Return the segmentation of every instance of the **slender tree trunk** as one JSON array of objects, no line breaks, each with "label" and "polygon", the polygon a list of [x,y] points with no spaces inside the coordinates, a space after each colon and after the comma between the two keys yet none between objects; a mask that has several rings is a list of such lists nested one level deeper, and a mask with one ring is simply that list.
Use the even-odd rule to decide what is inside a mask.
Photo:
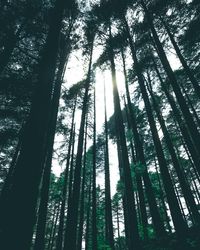
[{"label": "slender tree trunk", "polygon": [[120,229],[119,216],[119,208],[117,203],[117,232],[118,238],[119,250],[122,250],[121,241]]},{"label": "slender tree trunk", "polygon": [[186,98],[187,102],[188,103],[195,118],[196,122],[198,126],[199,128],[200,126],[200,119],[197,113],[191,100],[188,94],[187,95],[187,91],[184,87],[183,84],[179,84],[181,85],[181,88]]},{"label": "slender tree trunk", "polygon": [[170,219],[167,213],[167,208],[165,202],[163,190],[160,178],[158,171],[158,167],[156,162],[155,160],[155,164],[156,172],[157,176],[159,185],[159,192],[160,190],[159,198],[160,198],[164,213],[165,220],[167,225],[167,230],[168,228],[169,233],[172,233],[172,229],[170,223]]},{"label": "slender tree trunk", "polygon": [[[173,180],[174,186],[174,187],[177,198],[181,211],[182,214],[185,222],[187,223],[187,221],[183,206],[180,198],[179,192],[177,188],[175,183],[174,182]],[[171,173],[172,179],[174,178],[172,174]]]},{"label": "slender tree trunk", "polygon": [[[122,195],[122,199],[121,197],[123,210],[124,220],[124,229],[125,233],[126,245],[128,249],[131,249],[131,238],[132,236],[129,227],[129,220],[127,208],[126,204],[127,202],[126,194],[124,188],[124,186],[122,192],[121,190]],[[119,168],[120,178],[120,182],[124,184],[123,166],[122,160],[122,156],[120,144],[118,134],[117,132],[117,148],[118,158]],[[137,212],[136,215],[137,217]]]},{"label": "slender tree trunk", "polygon": [[[136,172],[138,171],[134,171],[137,173],[135,173],[136,177],[135,176],[137,186],[137,190],[136,197],[138,192],[138,205],[139,205],[138,209],[139,209],[138,213],[140,217],[141,224],[143,229],[143,232],[144,240],[147,240],[148,238],[148,229],[147,231],[148,224],[148,220],[147,216],[146,205],[144,193],[142,180],[141,175]],[[133,148],[133,144],[131,140],[131,150],[132,156],[134,155]],[[136,165],[137,162],[135,161],[132,162]],[[137,201],[137,196],[136,199]]]},{"label": "slender tree trunk", "polygon": [[64,175],[64,181],[62,193],[61,211],[60,212],[59,222],[58,233],[56,243],[56,250],[62,250],[63,240],[63,234],[64,222],[65,208],[66,204],[67,188],[69,172],[70,162],[71,151],[73,142],[74,128],[74,124],[75,114],[77,98],[76,96],[72,114],[72,118],[70,134],[69,139],[67,156],[66,167]]},{"label": "slender tree trunk", "polygon": [[73,135],[72,140],[72,150],[70,163],[69,176],[68,194],[68,207],[72,200],[73,189],[74,173],[74,158],[75,154],[74,156],[75,144],[75,138],[76,134],[75,125],[74,123]]},{"label": "slender tree trunk", "polygon": [[[136,206],[137,210],[136,208],[137,211],[138,225],[143,226],[142,217],[141,219],[140,205],[139,197],[138,192],[135,192],[136,200]],[[144,238],[145,240],[145,237]]]},{"label": "slender tree trunk", "polygon": [[200,156],[195,147],[188,132],[188,129],[186,128],[184,123],[180,114],[177,106],[175,101],[173,97],[168,91],[163,81],[154,59],[153,57],[152,59],[155,70],[157,74],[163,90],[173,111],[175,117],[177,121],[185,142],[193,160],[195,167],[199,174],[200,174]]},{"label": "slender tree trunk", "polygon": [[89,250],[90,233],[90,216],[91,212],[90,214],[91,206],[91,188],[92,180],[92,176],[90,175],[89,189],[88,196],[88,204],[87,208],[86,223],[85,241],[85,250]]},{"label": "slender tree trunk", "polygon": [[138,193],[139,199],[139,203],[141,218],[142,226],[143,228],[144,240],[147,240],[148,238],[148,231],[147,229],[148,225],[148,221],[146,208],[144,192],[143,187],[142,180],[140,175],[136,173],[136,180]]},{"label": "slender tree trunk", "polygon": [[[139,199],[138,203],[139,205],[138,210],[139,208],[138,214],[140,215],[141,223],[143,230],[143,235],[145,240],[149,239],[148,238],[148,231],[147,229],[148,225],[148,221],[146,207],[144,192],[143,187],[142,178],[141,174],[137,173],[136,169],[135,172],[135,178],[137,186],[138,197]],[[126,114],[126,115],[128,123],[128,127],[133,130],[131,126],[134,124],[130,121],[128,112],[126,104],[124,99]],[[133,160],[133,163],[136,167],[137,161],[137,159],[134,159],[134,152],[133,145],[132,141],[130,142],[131,148],[131,152]],[[129,104],[129,108],[130,110],[130,106]],[[131,110],[132,112],[132,108],[131,106]],[[139,159],[138,162],[139,163],[140,163]],[[137,148],[136,153],[138,150]],[[129,93],[128,94],[129,96]]]},{"label": "slender tree trunk", "polygon": [[14,154],[11,161],[9,169],[4,182],[3,187],[1,191],[0,198],[0,214],[1,212],[1,208],[6,201],[7,198],[9,193],[10,188],[12,184],[12,178],[15,168],[16,163],[18,158],[21,146],[21,142],[20,137],[16,147]]},{"label": "slender tree trunk", "polygon": [[92,182],[92,249],[96,250],[98,249],[97,236],[97,214],[96,207],[97,209],[96,191],[96,99],[95,94],[96,96],[95,90],[95,86],[94,88],[94,113],[93,130],[93,166],[92,171],[93,175]]},{"label": "slender tree trunk", "polygon": [[47,249],[50,249],[50,245],[52,240],[53,231],[55,223],[57,208],[55,203],[54,205],[53,214],[52,219],[49,224],[51,224],[50,229],[49,237],[47,247]]},{"label": "slender tree trunk", "polygon": [[[123,66],[124,66],[125,84],[127,98],[130,116],[130,121],[132,126],[132,130],[134,137],[136,152],[136,157],[139,163],[140,162],[145,168],[144,172],[142,175],[144,182],[146,192],[148,201],[149,202],[150,210],[154,227],[155,232],[158,237],[164,236],[166,233],[164,228],[164,224],[160,216],[156,202],[156,201],[152,186],[147,169],[144,153],[143,147],[140,138],[136,122],[136,118],[133,110],[132,107],[130,95],[128,85],[126,73],[125,63],[125,59],[123,54],[122,52]],[[138,184],[138,188],[141,184],[138,181],[137,179]],[[137,175],[136,178],[138,179]]]},{"label": "slender tree trunk", "polygon": [[57,120],[59,104],[61,89],[63,79],[64,71],[64,70],[69,52],[67,47],[65,51],[63,51],[63,55],[60,63],[56,81],[52,100],[51,109],[50,125],[47,134],[47,153],[44,172],[43,177],[41,195],[40,205],[39,210],[39,214],[37,227],[36,238],[34,248],[34,250],[44,250],[45,238],[46,219],[47,215],[47,209],[49,193],[49,189],[51,172],[52,161],[53,151],[54,141],[56,129]]},{"label": "slender tree trunk", "polygon": [[55,237],[56,235],[57,223],[59,218],[60,210],[60,201],[57,209],[56,216],[54,224],[52,236],[49,248],[48,249],[52,250],[54,246]]},{"label": "slender tree trunk", "polygon": [[128,227],[130,231],[131,237],[129,237],[129,250],[137,249],[141,249],[141,248],[138,229],[137,223],[137,219],[135,207],[135,201],[130,167],[126,142],[125,133],[122,114],[121,112],[120,101],[117,85],[116,76],[115,64],[114,59],[114,54],[112,44],[112,40],[111,27],[109,27],[110,48],[109,53],[109,57],[111,65],[112,79],[113,88],[114,108],[114,113],[117,133],[118,133],[122,162],[124,182],[125,188],[124,188],[127,212],[128,220]]},{"label": "slender tree trunk", "polygon": [[82,180],[81,195],[80,208],[80,212],[79,227],[77,241],[77,250],[81,250],[82,249],[82,245],[83,229],[84,220],[85,204],[85,188],[86,180],[85,182],[86,176],[86,162],[87,144],[87,128],[88,124],[86,120],[85,136],[84,151],[83,167]]},{"label": "slender tree trunk", "polygon": [[195,90],[196,95],[200,98],[200,88],[199,84],[196,79],[190,68],[187,63],[183,55],[182,54],[180,49],[172,33],[171,32],[169,27],[163,18],[160,15],[160,19],[163,25],[166,30],[172,44],[173,45],[177,55],[187,75]]},{"label": "slender tree trunk", "polygon": [[112,212],[111,199],[110,180],[109,152],[108,141],[108,134],[107,115],[106,102],[106,98],[105,81],[104,83],[104,103],[105,121],[105,210],[106,234],[106,242],[112,250],[114,250],[114,236],[113,229]]},{"label": "slender tree trunk", "polygon": [[85,88],[85,94],[84,96],[82,112],[81,121],[78,140],[78,145],[76,161],[75,166],[74,180],[73,189],[72,199],[69,205],[68,210],[66,226],[65,234],[64,249],[65,250],[75,250],[76,248],[76,237],[78,218],[78,211],[79,203],[80,191],[81,175],[81,171],[83,147],[84,133],[85,121],[87,110],[88,98],[88,93],[90,84],[91,70],[92,60],[93,46],[93,42],[92,42],[90,50],[90,58],[88,71]]},{"label": "slender tree trunk", "polygon": [[152,111],[147,92],[145,86],[142,73],[137,59],[136,53],[132,39],[130,35],[129,28],[127,23],[125,19],[125,23],[129,40],[132,54],[136,73],[138,78],[138,81],[144,102],[151,131],[154,144],[158,158],[159,164],[160,169],[166,194],[172,217],[176,232],[179,237],[182,237],[187,231],[187,227],[183,219],[180,209],[173,186],[170,176],[162,147],[154,119]]},{"label": "slender tree trunk", "polygon": [[186,123],[192,139],[197,150],[200,152],[200,135],[189,109],[185,100],[182,94],[178,83],[174,73],[170,65],[161,43],[158,36],[154,26],[152,17],[147,8],[144,0],[140,0],[141,4],[143,8],[147,18],[149,27],[151,30],[159,57],[162,63],[164,69],[167,75],[169,80],[177,99],[177,101],[181,109],[184,118]]},{"label": "slender tree trunk", "polygon": [[35,215],[38,195],[38,191],[43,169],[43,161],[46,133],[49,120],[50,107],[52,91],[52,86],[55,74],[56,62],[58,51],[58,44],[62,21],[65,4],[65,0],[57,0],[55,4],[54,13],[49,31],[43,56],[41,60],[39,77],[37,87],[33,100],[29,118],[24,128],[20,153],[16,164],[12,187],[9,193],[8,202],[4,206],[1,220],[0,231],[1,231],[0,242],[1,246],[4,246],[4,250],[19,249],[29,249],[31,242],[35,220]]},{"label": "slender tree trunk", "polygon": [[174,146],[171,140],[170,135],[165,124],[165,122],[159,109],[158,103],[154,97],[151,86],[151,80],[149,74],[148,75],[148,82],[150,86],[149,87],[149,92],[151,96],[154,109],[156,112],[158,119],[159,122],[164,135],[164,138],[166,142],[172,161],[174,167],[178,177],[182,191],[188,207],[191,211],[197,225],[200,223],[200,217],[194,198],[189,186],[185,178],[175,151]]}]

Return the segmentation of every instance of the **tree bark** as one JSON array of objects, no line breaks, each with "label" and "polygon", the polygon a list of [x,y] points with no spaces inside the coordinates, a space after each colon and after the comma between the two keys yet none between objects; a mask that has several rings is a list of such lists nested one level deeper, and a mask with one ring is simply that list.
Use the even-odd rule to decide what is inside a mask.
[{"label": "tree bark", "polygon": [[93,155],[92,172],[92,249],[97,250],[98,250],[97,235],[97,207],[96,188],[96,99],[95,94],[96,96],[95,90],[95,86],[94,88],[94,109],[93,132],[93,144],[92,151]]},{"label": "tree bark", "polygon": [[[128,85],[126,73],[125,63],[125,59],[122,52],[123,66],[124,66],[125,84],[127,98],[130,117],[131,126],[135,144],[136,154],[137,161],[143,165],[145,169],[142,175],[144,182],[146,192],[152,218],[154,229],[157,236],[160,237],[164,236],[166,233],[164,228],[164,224],[160,216],[156,202],[156,201],[152,186],[147,169],[145,157],[143,148],[136,122],[136,118],[132,107],[130,95]],[[138,187],[141,186],[140,190],[142,187],[140,181],[137,176],[138,175],[136,172],[136,177],[138,185]],[[141,197],[140,193],[138,189],[139,195]]]},{"label": "tree bark", "polygon": [[105,123],[105,166],[104,164],[105,168],[105,210],[106,234],[105,232],[106,240],[106,244],[108,244],[111,249],[111,250],[115,250],[114,243],[113,223],[112,218],[112,212],[111,199],[110,180],[109,152],[108,141],[108,134],[107,115],[106,102],[106,98],[105,81],[104,83],[104,103]]},{"label": "tree bark", "polygon": [[152,33],[158,54],[164,69],[166,73],[172,87],[177,99],[177,101],[179,105],[186,123],[192,139],[193,141],[197,151],[200,152],[200,135],[191,113],[183,96],[176,78],[165,53],[162,45],[160,41],[157,33],[154,26],[152,17],[149,11],[148,10],[144,0],[141,0],[141,5],[143,8],[147,18],[149,27]]},{"label": "tree bark", "polygon": [[163,181],[167,198],[171,213],[173,221],[176,231],[178,237],[182,237],[187,231],[187,227],[183,219],[180,209],[173,186],[168,169],[161,143],[158,134],[151,107],[145,86],[142,73],[138,63],[138,59],[137,58],[136,53],[132,39],[130,35],[129,28],[127,23],[125,19],[124,22],[127,32],[130,46],[134,63],[135,70],[137,75],[138,81],[144,102],[151,131],[159,163],[159,165]]},{"label": "tree bark", "polygon": [[47,133],[47,140],[46,147],[47,152],[43,177],[41,195],[40,205],[39,210],[39,214],[37,227],[36,238],[34,248],[34,250],[43,250],[45,246],[45,232],[46,226],[47,208],[49,195],[49,191],[51,171],[53,153],[53,149],[56,129],[57,120],[59,104],[61,89],[63,78],[65,66],[67,62],[67,58],[69,54],[68,47],[66,47],[65,51],[62,51],[63,55],[61,59],[58,71],[54,89],[52,101],[51,106],[50,125],[48,130]]},{"label": "tree bark", "polygon": [[177,121],[182,135],[189,151],[193,160],[195,167],[199,174],[200,174],[200,156],[198,152],[194,146],[193,141],[192,142],[189,132],[188,134],[188,130],[185,125],[183,121],[177,106],[175,101],[173,97],[168,91],[163,81],[154,59],[153,57],[152,60],[154,67],[158,77],[161,84],[162,89],[164,92],[173,111],[175,117]]},{"label": "tree bark", "polygon": [[37,89],[34,96],[29,117],[24,127],[22,142],[20,153],[16,164],[12,187],[9,193],[8,202],[4,206],[1,222],[0,229],[1,232],[0,241],[5,250],[11,250],[16,248],[21,249],[29,249],[30,247],[35,219],[35,211],[37,203],[39,183],[41,179],[43,168],[43,159],[47,128],[49,120],[53,81],[55,76],[56,62],[58,51],[58,44],[65,4],[65,0],[57,0],[55,4],[54,13],[50,27],[44,51],[40,65],[40,72],[38,78]]},{"label": "tree bark", "polygon": [[64,246],[64,250],[76,250],[76,237],[78,218],[78,213],[79,201],[80,193],[81,171],[82,155],[83,151],[84,129],[85,125],[85,121],[87,110],[88,98],[88,93],[90,84],[91,70],[92,63],[93,45],[93,40],[91,45],[90,52],[90,58],[87,77],[85,85],[85,91],[83,103],[81,121],[78,140],[78,145],[76,161],[75,165],[74,180],[73,189],[72,200],[68,208],[67,220],[66,224],[65,237]]},{"label": "tree bark", "polygon": [[184,70],[193,86],[196,94],[198,97],[199,99],[200,97],[200,88],[199,84],[196,79],[190,68],[187,63],[183,55],[182,54],[180,49],[172,33],[171,32],[169,27],[163,18],[161,16],[159,17],[163,25],[166,30],[172,44],[181,63],[184,69]]},{"label": "tree bark", "polygon": [[111,28],[109,25],[109,37],[110,41],[109,45],[109,57],[111,65],[112,80],[113,88],[114,114],[115,118],[116,130],[118,134],[120,148],[122,160],[122,164],[124,181],[125,189],[124,187],[126,205],[128,220],[128,230],[130,231],[131,237],[129,237],[129,250],[137,249],[141,249],[141,248],[138,229],[137,224],[137,219],[135,207],[135,201],[130,167],[126,142],[125,133],[122,114],[121,112],[120,101],[117,85],[116,76],[115,64],[114,59],[114,54],[112,44],[112,39]]},{"label": "tree bark", "polygon": [[85,136],[84,151],[83,168],[82,178],[81,193],[80,210],[79,227],[77,241],[77,250],[81,250],[82,249],[82,245],[83,229],[84,220],[85,204],[85,194],[86,176],[86,161],[87,155],[86,157],[87,149],[87,128],[88,124],[86,120]]},{"label": "tree bark", "polygon": [[64,219],[65,211],[67,191],[67,186],[70,181],[68,182],[69,177],[69,173],[70,161],[71,152],[73,145],[74,127],[75,112],[76,108],[77,97],[75,97],[75,101],[73,110],[72,115],[72,119],[70,133],[68,147],[67,158],[65,171],[64,176],[64,181],[62,193],[61,211],[60,212],[59,222],[58,233],[56,243],[56,250],[62,250],[63,241],[63,237]]},{"label": "tree bark", "polygon": [[179,180],[182,191],[188,207],[191,211],[195,221],[198,225],[200,222],[200,217],[194,198],[189,186],[185,178],[175,151],[174,146],[171,140],[170,135],[165,124],[165,122],[159,109],[158,103],[154,97],[151,86],[151,80],[149,74],[147,73],[148,74],[149,92],[150,93],[154,109],[157,115],[161,128],[163,132],[165,141],[167,145],[167,147],[171,156],[172,161]]}]

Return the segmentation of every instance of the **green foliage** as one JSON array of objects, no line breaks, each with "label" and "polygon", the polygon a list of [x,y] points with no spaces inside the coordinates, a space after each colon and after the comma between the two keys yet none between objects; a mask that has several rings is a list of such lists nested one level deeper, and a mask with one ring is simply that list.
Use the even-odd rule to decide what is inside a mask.
[{"label": "green foliage", "polygon": [[143,174],[146,170],[146,166],[141,163],[142,162],[138,162],[135,164],[135,168],[133,169],[135,169],[135,173],[138,174]]}]

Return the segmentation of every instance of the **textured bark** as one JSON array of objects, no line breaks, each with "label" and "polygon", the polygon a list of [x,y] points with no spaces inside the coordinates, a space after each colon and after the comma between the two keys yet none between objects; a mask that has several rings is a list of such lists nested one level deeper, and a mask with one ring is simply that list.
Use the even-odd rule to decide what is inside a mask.
[{"label": "textured bark", "polygon": [[[185,178],[178,159],[172,142],[166,126],[165,123],[164,119],[159,109],[158,103],[157,103],[155,98],[154,97],[153,92],[151,86],[150,86],[149,87],[149,92],[151,96],[154,109],[157,115],[158,119],[159,122],[164,135],[164,139],[165,139],[172,161],[174,167],[178,177],[182,191],[188,207],[191,211],[193,216],[196,223],[197,224],[199,224],[200,222],[200,217],[194,198],[189,186]],[[148,74],[148,79],[149,85],[152,85],[151,84],[150,76]]]},{"label": "textured bark", "polygon": [[167,213],[167,208],[165,202],[164,194],[163,189],[161,182],[159,173],[158,172],[158,167],[155,159],[155,165],[157,177],[158,180],[160,193],[159,198],[160,198],[164,213],[164,218],[165,216],[164,220],[166,221],[167,228],[170,233],[172,233],[172,229],[170,223],[169,224],[170,220],[170,219]]},{"label": "textured bark", "polygon": [[92,42],[90,50],[90,57],[88,71],[85,88],[85,92],[84,97],[82,111],[81,121],[78,140],[78,146],[76,159],[74,176],[74,180],[72,197],[72,201],[69,206],[68,209],[67,220],[66,224],[65,237],[64,246],[64,250],[75,250],[76,248],[76,236],[77,230],[78,216],[78,212],[80,193],[81,173],[83,146],[84,134],[85,120],[87,111],[88,97],[88,93],[90,84],[91,70],[92,60],[93,46],[93,42]]},{"label": "textured bark", "polygon": [[52,239],[54,228],[56,218],[56,214],[57,210],[56,211],[57,208],[55,203],[54,206],[52,220],[48,223],[51,224],[50,229],[50,231],[48,239],[47,249],[50,249],[50,246]]},{"label": "textured bark", "polygon": [[199,84],[194,75],[192,72],[192,71],[188,65],[186,60],[181,52],[181,51],[172,33],[171,32],[169,27],[165,21],[161,16],[160,19],[163,25],[166,30],[172,44],[180,61],[182,65],[184,70],[193,86],[197,96],[200,98],[200,88]]},{"label": "textured bark", "polygon": [[70,134],[69,139],[67,157],[66,166],[64,176],[64,181],[62,193],[61,211],[60,212],[59,222],[58,233],[56,243],[56,250],[62,250],[63,240],[63,239],[64,219],[67,194],[67,186],[70,181],[68,176],[69,176],[70,158],[73,145],[72,146],[74,139],[73,141],[74,131],[74,122],[76,106],[77,97],[76,96],[72,114],[72,118]]},{"label": "textured bark", "polygon": [[119,250],[122,250],[121,241],[120,229],[119,222],[119,209],[117,204],[117,212],[116,210],[117,218],[117,232],[118,238]]},{"label": "textured bark", "polygon": [[86,176],[86,162],[87,144],[87,128],[88,124],[86,120],[85,136],[84,149],[83,170],[82,176],[81,193],[80,210],[79,227],[77,241],[77,250],[81,250],[82,249],[82,245],[83,229],[84,220],[85,204],[85,190],[86,180],[85,182]]},{"label": "textured bark", "polygon": [[35,217],[39,184],[41,179],[43,168],[43,159],[46,136],[49,119],[53,80],[55,76],[56,62],[58,51],[58,44],[62,21],[65,4],[65,0],[57,0],[55,4],[54,12],[47,39],[40,65],[40,72],[38,78],[37,88],[33,98],[30,115],[24,127],[24,131],[22,137],[22,141],[20,153],[16,164],[12,187],[9,193],[8,202],[4,206],[0,226],[1,230],[0,243],[4,248],[6,250],[17,249],[29,249],[30,247],[34,224],[35,224]]},{"label": "textured bark", "polygon": [[127,32],[131,50],[134,63],[134,67],[137,75],[138,81],[144,102],[151,131],[153,140],[159,163],[159,165],[167,198],[171,213],[176,232],[179,237],[183,237],[181,236],[187,233],[187,227],[183,219],[178,202],[176,196],[170,176],[162,147],[158,134],[152,111],[152,110],[146,90],[141,69],[140,69],[134,46],[132,39],[130,35],[129,28],[127,23],[125,19],[124,22]]},{"label": "textured bark", "polygon": [[127,215],[128,219],[127,221],[128,225],[128,229],[132,237],[128,237],[129,241],[129,250],[137,249],[141,249],[141,248],[138,229],[137,223],[137,219],[135,205],[135,201],[130,167],[128,156],[125,133],[122,114],[121,110],[120,101],[117,85],[116,76],[115,64],[114,59],[114,54],[112,44],[112,40],[111,27],[109,27],[109,37],[110,41],[109,45],[109,58],[111,65],[112,79],[113,89],[114,113],[116,128],[116,130],[118,134],[120,149],[122,160],[123,175],[125,188],[124,189],[125,202],[127,211]]},{"label": "textured bark", "polygon": [[186,124],[187,124],[188,129],[192,139],[197,151],[200,152],[200,134],[195,123],[192,115],[183,96],[177,80],[168,60],[155,28],[153,23],[153,19],[152,16],[148,10],[144,0],[140,0],[141,4],[143,8],[147,18],[149,27],[152,33],[153,38],[156,46],[157,52],[161,61],[161,62],[169,80],[177,99],[177,101],[179,105]]},{"label": "textured bark", "polygon": [[[121,190],[121,192],[122,198],[121,196],[123,210],[124,224],[125,237],[126,241],[126,246],[129,248],[127,249],[131,249],[131,237],[132,237],[131,233],[129,229],[129,220],[128,216],[126,203],[127,203],[126,195],[123,186],[123,190]],[[119,140],[118,136],[118,132],[117,134],[117,148],[118,160],[119,166],[120,182],[124,184],[123,164],[122,159],[121,149]],[[136,215],[137,217],[137,212]]]},{"label": "textured bark", "polygon": [[86,223],[85,241],[85,250],[89,250],[89,246],[90,234],[89,236],[90,232],[90,222],[91,206],[91,192],[92,184],[91,186],[92,182],[92,176],[90,175],[89,187],[88,194],[88,200],[87,204],[88,204],[87,208]]},{"label": "textured bark", "polygon": [[94,111],[93,130],[93,149],[92,151],[93,155],[92,174],[92,249],[96,250],[98,249],[97,236],[97,209],[96,184],[96,99],[95,94],[96,96],[95,89],[94,87]]},{"label": "textured bark", "polygon": [[173,97],[168,91],[163,81],[154,59],[153,57],[152,60],[154,67],[158,77],[161,84],[162,89],[164,92],[173,111],[174,115],[175,118],[178,124],[182,135],[189,151],[193,160],[195,167],[199,174],[200,174],[200,157],[199,153],[196,149],[191,138],[187,128],[185,125],[184,121],[183,121],[178,108],[175,101]]},{"label": "textured bark", "polygon": [[112,250],[114,250],[115,249],[114,244],[114,236],[113,229],[112,212],[111,199],[110,180],[110,171],[109,156],[108,137],[108,132],[107,117],[106,102],[105,83],[104,84],[104,102],[105,122],[105,166],[104,164],[105,170],[105,214],[106,230],[105,234],[106,244],[108,244],[111,249]]},{"label": "textured bark", "polygon": [[[123,66],[124,66],[125,84],[127,98],[130,117],[130,120],[132,131],[134,138],[136,153],[136,158],[138,162],[142,164],[145,168],[144,172],[141,175],[144,181],[145,189],[148,201],[150,207],[150,211],[152,218],[154,228],[155,232],[158,237],[164,236],[166,233],[164,228],[164,224],[160,216],[156,202],[156,201],[151,182],[147,169],[144,152],[143,147],[138,130],[136,119],[132,106],[131,101],[128,85],[126,73],[125,63],[125,59],[122,52]],[[139,197],[139,198],[141,202],[143,198],[142,195],[142,184],[140,178],[141,178],[136,172],[136,177],[138,189]],[[143,213],[141,209],[141,213],[142,217],[145,216],[144,212],[145,212],[143,208]]]},{"label": "textured bark", "polygon": [[50,241],[49,248],[48,249],[52,250],[54,247],[55,235],[56,237],[57,223],[59,218],[60,210],[60,203],[59,201],[58,207],[56,213],[55,221],[53,226],[53,230],[51,238],[51,243]]},{"label": "textured bark", "polygon": [[68,45],[63,52],[63,54],[61,58],[59,67],[56,79],[51,106],[50,124],[47,132],[47,136],[46,151],[44,154],[46,153],[45,166],[42,183],[41,197],[39,209],[39,213],[38,220],[34,250],[43,250],[45,246],[45,232],[46,226],[47,208],[49,195],[49,191],[51,171],[53,153],[53,149],[56,129],[57,120],[59,104],[61,89],[62,84],[63,80],[63,76],[65,71],[65,66],[67,63],[67,59],[69,54],[68,47]]},{"label": "textured bark", "polygon": [[12,177],[15,170],[15,166],[18,158],[21,146],[21,143],[20,136],[19,134],[19,139],[13,156],[10,165],[8,172],[4,181],[4,182],[0,195],[0,212],[1,214],[1,209],[4,203],[5,205],[6,201],[6,200],[8,196],[10,188],[12,184]]}]

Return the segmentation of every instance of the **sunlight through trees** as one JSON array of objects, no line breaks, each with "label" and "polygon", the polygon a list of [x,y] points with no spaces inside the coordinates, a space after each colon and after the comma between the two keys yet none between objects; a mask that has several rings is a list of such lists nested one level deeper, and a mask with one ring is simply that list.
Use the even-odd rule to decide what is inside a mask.
[{"label": "sunlight through trees", "polygon": [[86,0],[27,0],[2,0],[0,4],[0,109],[0,159],[1,163],[0,176],[0,249],[5,250],[176,250],[200,250],[200,108],[199,104],[200,92],[199,34],[200,18],[200,2],[196,0]]}]

